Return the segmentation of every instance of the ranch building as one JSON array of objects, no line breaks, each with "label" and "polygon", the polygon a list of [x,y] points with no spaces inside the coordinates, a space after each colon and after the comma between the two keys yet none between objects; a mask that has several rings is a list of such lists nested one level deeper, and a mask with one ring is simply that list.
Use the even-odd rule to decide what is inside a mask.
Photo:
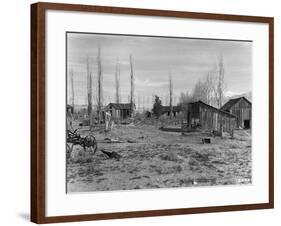
[{"label": "ranch building", "polygon": [[247,98],[243,97],[239,97],[241,98],[230,99],[227,103],[222,106],[221,110],[228,112],[236,116],[236,127],[239,128],[250,129],[251,127],[251,109],[252,105],[250,101]]},{"label": "ranch building", "polygon": [[230,113],[216,108],[201,101],[197,101],[197,102],[190,103],[188,104],[187,113],[187,126],[190,128],[201,128],[199,129],[214,131],[227,132],[232,134],[235,127],[236,117]]}]

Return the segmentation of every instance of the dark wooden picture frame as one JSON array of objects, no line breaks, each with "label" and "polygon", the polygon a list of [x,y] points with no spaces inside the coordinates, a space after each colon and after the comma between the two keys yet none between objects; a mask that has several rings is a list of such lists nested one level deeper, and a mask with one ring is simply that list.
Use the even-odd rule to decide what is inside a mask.
[{"label": "dark wooden picture frame", "polygon": [[[212,212],[234,211],[258,209],[268,209],[274,207],[274,19],[269,17],[264,17],[200,13],[176,11],[171,11],[144,9],[110,7],[86,5],[61,4],[49,3],[37,3],[31,5],[31,221],[37,223],[48,223],[78,221],[98,220],[124,218],[147,217],[156,216],[173,215],[190,214]],[[80,215],[58,216],[47,217],[45,214],[46,196],[45,181],[46,177],[45,172],[45,160],[46,153],[45,146],[46,142],[45,138],[46,134],[45,129],[46,118],[45,111],[46,95],[45,91],[46,89],[45,84],[46,80],[45,73],[45,53],[46,49],[45,44],[45,33],[46,23],[45,14],[47,10],[54,10],[107,13],[112,14],[123,14],[149,16],[155,16],[181,18],[188,18],[227,21],[254,22],[268,24],[269,28],[269,111],[269,145],[268,149],[269,153],[269,180],[268,184],[269,188],[269,203],[264,203],[208,207],[169,209],[150,210],[129,212],[120,212]]]}]

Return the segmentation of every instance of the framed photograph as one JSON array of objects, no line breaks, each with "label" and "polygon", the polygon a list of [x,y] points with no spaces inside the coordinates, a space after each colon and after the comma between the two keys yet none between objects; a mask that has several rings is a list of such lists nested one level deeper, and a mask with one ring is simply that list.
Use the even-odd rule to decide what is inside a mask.
[{"label": "framed photograph", "polygon": [[80,5],[47,3],[31,4],[31,222],[45,223],[187,214],[200,213],[274,208],[274,176],[273,143],[274,135],[273,86],[274,49],[273,36],[273,18],[266,17],[218,14]]}]

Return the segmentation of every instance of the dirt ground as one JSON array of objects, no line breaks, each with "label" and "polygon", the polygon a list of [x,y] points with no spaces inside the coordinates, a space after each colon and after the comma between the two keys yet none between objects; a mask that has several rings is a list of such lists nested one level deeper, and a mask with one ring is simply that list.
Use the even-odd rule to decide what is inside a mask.
[{"label": "dirt ground", "polygon": [[[234,138],[227,137],[211,137],[211,144],[202,144],[202,137],[209,137],[209,133],[197,132],[187,133],[183,135],[178,132],[168,132],[159,130],[157,125],[137,124],[132,123],[127,125],[115,125],[113,129],[106,134],[100,130],[93,132],[98,142],[98,149],[95,154],[84,150],[79,146],[74,146],[72,153],[67,159],[67,192],[81,192],[115,190],[146,189],[176,187],[245,184],[251,183],[251,130],[235,130]],[[109,157],[101,152],[101,150],[110,151],[114,151],[122,157],[119,160]],[[84,128],[79,134],[84,135],[89,134],[88,130]]]}]

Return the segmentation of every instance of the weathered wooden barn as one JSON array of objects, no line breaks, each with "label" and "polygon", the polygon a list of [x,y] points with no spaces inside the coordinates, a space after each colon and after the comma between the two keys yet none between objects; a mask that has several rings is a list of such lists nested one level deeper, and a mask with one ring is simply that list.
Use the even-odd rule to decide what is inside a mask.
[{"label": "weathered wooden barn", "polygon": [[236,117],[228,112],[218,109],[205,103],[201,101],[197,101],[197,102],[190,103],[188,104],[187,113],[187,124],[189,128],[197,128],[215,131],[225,132],[232,133],[235,127]]},{"label": "weathered wooden barn", "polygon": [[131,106],[133,105],[129,103],[110,103],[106,106],[105,110],[109,110],[113,119],[125,119],[132,116],[132,114],[135,108],[135,105]]},{"label": "weathered wooden barn", "polygon": [[230,99],[227,103],[222,106],[221,110],[226,111],[236,116],[236,127],[238,128],[242,128],[247,129],[251,128],[251,111],[252,105],[250,101],[247,98],[243,97],[239,97],[241,98]]},{"label": "weathered wooden barn", "polygon": [[169,106],[162,106],[161,109],[161,115],[171,116],[170,115],[172,111],[172,116],[174,116],[174,117],[178,115],[181,111],[181,106],[174,106],[173,105],[172,110],[171,112],[171,107]]}]

